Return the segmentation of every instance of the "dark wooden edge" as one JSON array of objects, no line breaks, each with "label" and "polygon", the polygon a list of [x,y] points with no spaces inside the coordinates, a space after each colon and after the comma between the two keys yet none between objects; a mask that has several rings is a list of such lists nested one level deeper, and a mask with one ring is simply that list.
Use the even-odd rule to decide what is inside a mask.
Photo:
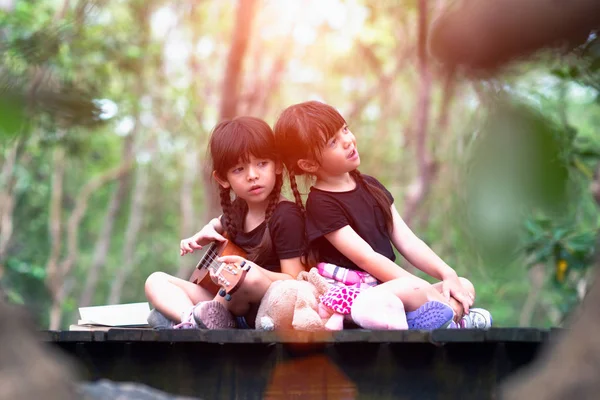
[{"label": "dark wooden edge", "polygon": [[41,340],[48,342],[200,342],[224,344],[235,343],[264,343],[268,344],[283,343],[351,343],[355,342],[384,343],[432,343],[436,344],[451,343],[508,342],[544,342],[563,331],[559,328],[546,329],[528,328],[494,328],[487,331],[477,330],[437,330],[429,332],[423,331],[373,331],[356,329],[336,332],[305,332],[301,331],[283,332],[271,332],[251,330],[174,330],[130,329],[111,329],[107,331],[40,331]]}]

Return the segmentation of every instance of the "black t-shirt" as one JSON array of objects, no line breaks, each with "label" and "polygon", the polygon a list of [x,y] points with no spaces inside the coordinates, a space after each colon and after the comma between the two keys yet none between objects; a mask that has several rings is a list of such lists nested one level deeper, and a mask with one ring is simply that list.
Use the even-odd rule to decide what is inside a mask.
[{"label": "black t-shirt", "polygon": [[[301,256],[305,249],[305,220],[300,209],[295,203],[288,201],[281,201],[277,205],[268,223],[273,247],[273,251],[266,256],[266,260],[261,262],[259,266],[274,272],[281,272],[280,260],[293,258]],[[259,245],[262,240],[267,224],[264,222],[249,232],[239,232],[233,241],[238,246],[246,252]]]},{"label": "black t-shirt", "polygon": [[[319,254],[319,261],[357,270],[363,270],[336,249],[324,236],[348,225],[377,252],[394,261],[395,255],[391,243],[391,239],[387,229],[383,211],[365,186],[357,180],[355,189],[344,192],[329,192],[312,187],[308,196],[306,208],[306,227],[309,245],[317,250]],[[370,184],[382,189],[392,204],[394,200],[391,194],[377,179],[363,174],[364,180]]]}]

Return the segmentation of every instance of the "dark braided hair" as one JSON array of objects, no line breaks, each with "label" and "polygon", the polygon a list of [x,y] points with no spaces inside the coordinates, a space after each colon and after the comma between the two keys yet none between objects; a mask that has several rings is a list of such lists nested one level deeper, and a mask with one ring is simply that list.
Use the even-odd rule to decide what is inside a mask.
[{"label": "dark braided hair", "polygon": [[294,171],[292,170],[288,170],[288,173],[290,182],[290,186],[292,190],[295,200],[296,204],[299,206],[303,213],[304,214],[305,213],[305,209],[302,200],[300,192],[299,192],[296,180]]},{"label": "dark braided hair", "polygon": [[[226,180],[227,171],[241,161],[246,163],[252,155],[257,158],[271,160],[278,163],[277,153],[275,148],[273,132],[267,123],[259,119],[251,117],[237,117],[237,118],[219,123],[214,129],[211,135],[209,146],[210,157],[212,161],[213,170],[220,179]],[[244,230],[244,222],[248,209],[248,205],[244,200],[237,198],[232,201],[231,196],[231,189],[220,186],[220,203],[223,211],[221,222],[230,239],[235,242],[236,236]],[[273,246],[268,227],[268,223],[279,201],[283,181],[282,174],[277,174],[275,184],[268,198],[268,202],[265,214],[266,229],[260,244],[253,249],[245,249],[248,254],[248,259],[260,265],[271,251]]]},{"label": "dark braided hair", "polygon": [[231,191],[228,187],[227,189],[220,186],[220,201],[223,212],[222,220],[222,224],[225,230],[231,239],[234,240],[238,233],[243,230],[243,220],[247,211],[247,204],[242,200],[236,198],[232,204],[231,199]]}]

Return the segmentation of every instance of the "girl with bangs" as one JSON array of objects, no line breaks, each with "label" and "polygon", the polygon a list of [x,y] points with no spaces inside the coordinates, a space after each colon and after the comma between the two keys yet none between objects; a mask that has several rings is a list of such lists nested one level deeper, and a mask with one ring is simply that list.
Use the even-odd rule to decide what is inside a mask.
[{"label": "girl with bangs", "polygon": [[[247,253],[247,263],[251,266],[241,286],[228,302],[220,295],[214,296],[204,288],[191,282],[158,271],[149,276],[145,285],[146,296],[155,309],[149,317],[149,324],[156,328],[167,328],[182,329],[189,328],[220,329],[240,327],[245,328],[250,327],[246,320],[254,322],[253,317],[264,294],[273,281],[294,278],[304,269],[301,259],[305,249],[304,217],[301,210],[295,203],[288,201],[281,195],[283,167],[276,154],[273,133],[267,122],[251,117],[240,117],[219,123],[212,132],[209,147],[213,176],[219,185],[222,216],[213,219],[193,236],[180,241],[180,256],[189,254],[214,241],[225,241],[225,231],[231,241]],[[241,263],[245,259],[237,256],[223,256],[218,261],[229,263]]]},{"label": "girl with bangs", "polygon": [[[379,291],[390,291],[404,303],[396,307],[392,317],[397,321],[403,319],[405,328],[428,330],[447,327],[486,328],[491,327],[491,317],[486,310],[471,308],[476,294],[473,285],[467,280],[462,278],[411,231],[397,212],[392,194],[375,178],[359,172],[360,158],[356,140],[344,119],[335,108],[317,101],[311,101],[290,106],[283,111],[275,125],[274,131],[280,155],[290,177],[290,182],[298,207],[304,207],[296,182],[296,175],[307,175],[314,180],[306,201],[306,227],[309,250],[308,266],[316,265],[320,273],[336,285],[368,290],[369,296]],[[414,266],[440,281],[433,285],[396,265],[392,244]]]}]

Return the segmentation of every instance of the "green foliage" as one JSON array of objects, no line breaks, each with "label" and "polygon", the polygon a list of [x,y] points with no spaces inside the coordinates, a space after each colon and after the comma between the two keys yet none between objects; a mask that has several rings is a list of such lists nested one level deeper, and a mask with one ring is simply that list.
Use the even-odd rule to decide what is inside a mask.
[{"label": "green foliage", "polygon": [[465,183],[465,215],[468,227],[486,259],[503,259],[507,262],[512,261],[513,251],[518,245],[520,225],[523,217],[534,209],[541,209],[553,214],[564,213],[569,201],[570,174],[568,149],[573,139],[570,133],[562,130],[527,104],[513,99],[501,99],[493,102],[472,144],[471,157],[466,168]]},{"label": "green foliage", "polygon": [[0,97],[0,141],[8,140],[17,136],[24,130],[27,122],[25,110],[25,105],[22,98],[16,98],[12,96],[5,95]]},{"label": "green foliage", "polygon": [[[55,148],[66,149],[63,198],[61,206],[62,240],[61,260],[66,254],[64,229],[85,184],[121,164],[134,128],[135,170],[126,176],[126,187],[92,303],[105,304],[116,274],[123,266],[127,227],[132,215],[131,203],[137,170],[147,174],[150,182],[144,201],[140,232],[134,245],[135,260],[120,302],[145,301],[143,284],[149,274],[159,269],[174,274],[181,264],[194,262],[193,255],[180,260],[176,250],[181,235],[191,235],[207,221],[205,192],[199,165],[205,161],[207,134],[216,122],[234,19],[235,3],[217,1],[180,3],[161,1],[79,2],[67,9],[63,19],[55,20],[57,1],[17,1],[12,12],[0,12],[0,114],[1,166],[19,137],[23,138],[15,170],[13,233],[4,260],[3,285],[12,300],[34,308],[43,327],[47,324],[50,296],[44,284],[50,248],[50,209]],[[411,227],[449,264],[476,285],[477,305],[490,309],[498,326],[518,325],[522,306],[532,290],[527,267],[544,263],[550,283],[544,287],[532,319],[534,325],[547,326],[559,323],[547,309],[565,316],[578,301],[577,283],[588,278],[599,215],[589,190],[600,155],[598,92],[598,41],[592,38],[576,56],[523,65],[524,74],[517,78],[509,76],[483,82],[485,95],[470,90],[471,85],[459,81],[448,109],[448,126],[439,122],[444,88],[433,62],[430,114],[425,146],[438,168]],[[377,176],[393,192],[399,212],[418,172],[415,112],[419,104],[420,81],[415,52],[416,2],[339,2],[344,11],[318,13],[335,2],[309,4],[288,19],[278,2],[263,2],[244,67],[239,112],[254,113],[272,123],[284,106],[316,97],[331,103],[347,116],[355,110],[349,123],[359,142],[363,172]],[[79,228],[77,261],[67,283],[71,291],[63,306],[65,325],[75,319],[78,303],[117,183],[111,181],[92,193]],[[185,233],[181,212],[182,184],[192,175],[193,223]],[[104,119],[99,99],[108,99],[117,107],[113,119]],[[30,91],[36,71],[45,71],[35,91]],[[273,71],[275,65],[284,65],[280,85]],[[187,165],[186,151],[199,156],[193,165]],[[258,110],[262,101],[266,97],[264,112]],[[557,267],[566,263],[563,276]]]}]

